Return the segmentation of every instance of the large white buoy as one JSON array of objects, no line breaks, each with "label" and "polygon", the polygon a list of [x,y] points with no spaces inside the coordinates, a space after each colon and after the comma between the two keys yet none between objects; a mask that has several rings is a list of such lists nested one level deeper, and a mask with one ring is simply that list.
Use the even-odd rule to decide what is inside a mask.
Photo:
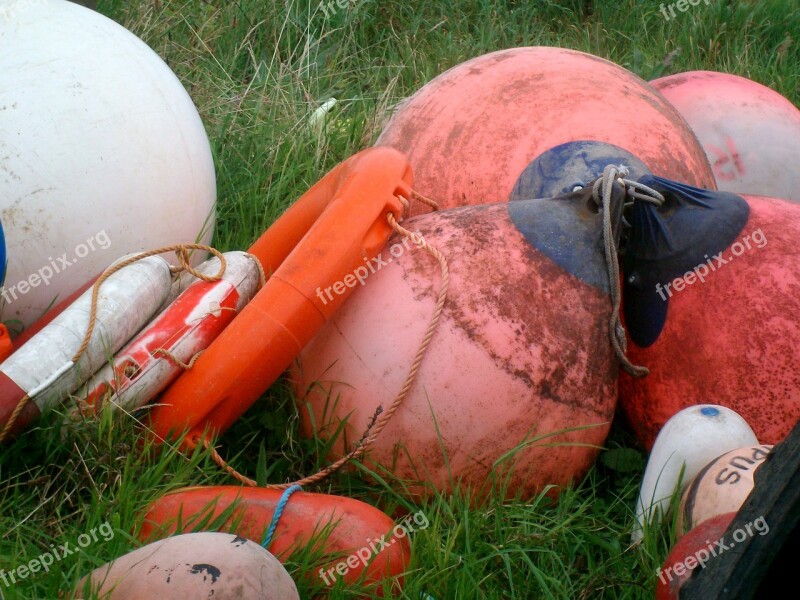
[{"label": "large white buoy", "polygon": [[666,513],[671,499],[677,488],[682,490],[713,459],[732,450],[746,446],[759,444],[749,424],[737,413],[726,407],[708,404],[703,404],[686,408],[677,413],[666,422],[656,438],[648,461],[636,506],[636,523],[633,533],[633,541],[642,540],[644,524],[653,521]]},{"label": "large white buoy", "polygon": [[8,248],[8,269],[2,293],[2,320],[20,319],[27,326],[46,310],[55,298],[64,298],[120,255],[169,244],[211,240],[216,184],[209,141],[192,100],[170,69],[146,44],[114,22],[86,8],[63,0],[3,0],[0,4],[0,214]]}]

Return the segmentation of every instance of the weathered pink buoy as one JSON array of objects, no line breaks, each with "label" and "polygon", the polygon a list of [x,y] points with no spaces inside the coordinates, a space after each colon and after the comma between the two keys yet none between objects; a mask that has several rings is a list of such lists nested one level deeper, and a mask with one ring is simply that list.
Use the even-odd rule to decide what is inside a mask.
[{"label": "weathered pink buoy", "polygon": [[[609,342],[610,304],[599,214],[588,206],[585,196],[579,193],[563,199],[532,200],[458,208],[420,216],[404,224],[449,258],[449,292],[437,330],[409,394],[365,456],[366,463],[408,481],[413,494],[423,493],[424,481],[441,491],[472,488],[474,500],[488,493],[529,496],[549,485],[562,486],[582,476],[591,465],[608,432],[617,397],[617,364]],[[367,429],[379,406],[386,411],[402,386],[434,310],[440,286],[439,265],[429,254],[394,237],[374,263],[375,269],[303,352],[294,373],[305,433],[331,437],[343,421],[347,423],[332,453],[340,457]]]},{"label": "weathered pink buoy", "polygon": [[[525,169],[541,155],[559,145],[586,140],[615,145],[636,155],[654,174],[707,188],[714,188],[714,178],[704,153],[690,128],[674,107],[638,76],[604,59],[577,51],[551,47],[521,47],[490,53],[457,65],[425,85],[402,105],[376,142],[406,152],[415,175],[416,189],[440,202],[442,208],[474,204],[508,201],[515,186],[526,188],[525,180],[538,175]],[[601,170],[588,179],[603,175]]]},{"label": "weathered pink buoy", "polygon": [[735,192],[775,197],[800,202],[800,172],[797,168],[797,157],[800,153],[800,111],[786,98],[767,87],[746,78],[724,73],[705,71],[691,71],[657,79],[650,83],[673,104],[688,122],[701,143],[713,168],[718,189]]}]

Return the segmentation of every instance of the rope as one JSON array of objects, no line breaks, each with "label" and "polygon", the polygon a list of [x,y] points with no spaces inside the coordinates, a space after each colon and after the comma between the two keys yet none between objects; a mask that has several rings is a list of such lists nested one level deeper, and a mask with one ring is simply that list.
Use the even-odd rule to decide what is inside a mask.
[{"label": "rope", "polygon": [[663,196],[658,192],[640,183],[623,178],[628,174],[627,168],[608,165],[604,170],[603,176],[595,180],[592,190],[593,199],[603,210],[603,240],[612,304],[612,312],[609,323],[611,344],[622,368],[634,377],[640,378],[649,374],[649,369],[643,366],[635,365],[628,359],[626,333],[621,322],[621,288],[617,246],[614,237],[611,210],[611,201],[614,184],[622,185],[627,196],[659,206],[664,202]]},{"label": "rope", "polygon": [[[218,281],[223,275],[227,266],[226,261],[222,253],[212,247],[200,244],[177,244],[179,245],[168,246],[135,255],[113,265],[104,271],[92,287],[91,307],[88,327],[82,343],[78,350],[72,358],[70,362],[77,363],[83,355],[88,347],[96,324],[96,317],[100,286],[112,275],[123,268],[145,258],[168,252],[175,252],[182,269],[199,279],[209,282]],[[206,251],[217,257],[220,261],[220,269],[216,276],[208,276],[194,269],[189,263],[190,256],[189,249],[197,249]]]},{"label": "rope", "polygon": [[284,490],[280,498],[266,534],[264,540],[261,545],[268,551],[271,542],[276,528],[278,524],[291,495],[303,488],[299,485],[293,485]]},{"label": "rope", "polygon": [[[171,272],[175,273],[185,270],[197,278],[209,282],[218,281],[224,273],[227,265],[223,254],[214,248],[201,244],[179,244],[159,248],[135,255],[113,265],[104,271],[94,284],[92,288],[91,307],[87,331],[79,348],[71,360],[73,364],[77,363],[86,351],[93,335],[97,317],[97,309],[100,287],[110,276],[127,266],[148,257],[168,252],[174,252],[180,264],[179,267],[170,267]],[[209,276],[201,273],[192,267],[190,263],[190,250],[203,250],[212,254],[220,260],[220,270],[215,276]],[[6,439],[26,404],[30,401],[30,397],[26,393],[20,400],[0,433],[0,444]],[[264,271],[257,259],[262,282],[264,279]],[[198,356],[194,356],[190,364],[191,365]]]},{"label": "rope", "polygon": [[[425,250],[438,261],[441,273],[441,286],[434,311],[406,378],[403,386],[387,410],[379,407],[361,439],[356,443],[353,450],[330,465],[312,475],[293,482],[280,484],[270,484],[263,487],[271,489],[286,489],[295,485],[306,486],[315,484],[342,468],[347,463],[362,456],[372,445],[397,411],[409,393],[415,381],[424,358],[437,327],[446,300],[449,283],[449,270],[446,257],[437,249],[399,224],[392,213],[387,213],[387,221],[394,231],[408,239],[418,247]],[[230,466],[209,443],[204,437],[203,444],[209,451],[213,461],[235,479],[244,485],[257,487],[258,483],[240,473]],[[411,197],[438,208],[436,203],[414,192]],[[400,197],[405,203],[407,199]]]},{"label": "rope", "polygon": [[152,357],[153,356],[161,355],[170,360],[185,370],[190,370],[202,354],[204,350],[201,350],[192,356],[188,363],[184,363],[177,357],[174,354],[163,348],[159,348],[151,352]]}]

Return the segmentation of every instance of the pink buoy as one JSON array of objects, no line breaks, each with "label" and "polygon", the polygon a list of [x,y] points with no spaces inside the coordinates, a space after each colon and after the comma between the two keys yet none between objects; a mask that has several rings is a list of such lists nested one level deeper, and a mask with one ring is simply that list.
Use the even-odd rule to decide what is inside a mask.
[{"label": "pink buoy", "polygon": [[800,172],[797,168],[797,158],[800,154],[800,111],[789,100],[767,87],[743,77],[724,73],[704,71],[691,71],[654,80],[651,84],[673,104],[688,122],[702,145],[712,166],[717,185],[720,190],[782,198],[800,203]]},{"label": "pink buoy", "polygon": [[[550,47],[521,47],[485,54],[454,67],[425,85],[401,106],[377,141],[377,145],[391,146],[406,153],[413,168],[417,190],[437,200],[442,208],[508,201],[514,188],[529,188],[525,180],[539,176],[527,167],[556,146],[579,141],[593,141],[616,146],[636,155],[654,174],[713,190],[715,180],[705,155],[689,126],[674,107],[638,76],[604,59],[577,51]],[[602,175],[602,168],[588,177],[587,181]]]},{"label": "pink buoy", "polygon": [[[457,208],[416,217],[403,224],[449,258],[449,290],[440,321],[410,392],[363,458],[367,465],[405,480],[412,495],[424,494],[432,487],[442,492],[471,488],[473,501],[490,494],[529,497],[549,486],[562,487],[586,474],[607,435],[616,405],[618,367],[609,342],[610,303],[608,281],[601,241],[601,215],[590,209],[583,194],[557,199],[528,200]],[[429,254],[396,236],[363,274],[363,283],[303,351],[293,373],[305,434],[331,438],[346,424],[333,447],[331,459],[342,456],[365,434],[378,410],[386,411],[403,385],[435,308],[440,288],[439,265]],[[322,298],[334,292],[321,289]]]}]

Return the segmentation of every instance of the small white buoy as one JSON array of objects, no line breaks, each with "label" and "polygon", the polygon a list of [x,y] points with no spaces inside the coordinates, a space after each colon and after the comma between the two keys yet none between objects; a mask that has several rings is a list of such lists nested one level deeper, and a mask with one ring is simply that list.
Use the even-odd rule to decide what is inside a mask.
[{"label": "small white buoy", "polygon": [[677,488],[682,488],[689,482],[713,459],[729,451],[745,446],[758,444],[758,440],[747,422],[736,412],[726,407],[708,404],[691,406],[679,412],[669,419],[657,436],[649,458],[636,507],[636,523],[632,536],[634,543],[642,540],[644,523],[652,523],[666,513],[671,499]]}]

